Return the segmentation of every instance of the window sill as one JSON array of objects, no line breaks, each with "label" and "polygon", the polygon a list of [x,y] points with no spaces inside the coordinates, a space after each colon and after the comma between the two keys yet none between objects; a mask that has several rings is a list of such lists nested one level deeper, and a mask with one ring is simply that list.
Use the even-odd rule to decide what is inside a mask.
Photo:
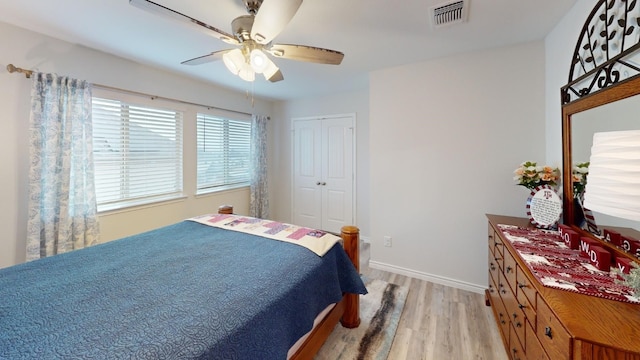
[{"label": "window sill", "polygon": [[241,184],[243,185],[224,186],[197,190],[196,194],[196,198],[210,195],[223,192],[227,192],[244,191],[250,188],[250,185],[246,184]]},{"label": "window sill", "polygon": [[151,200],[149,199],[125,202],[114,204],[110,204],[98,206],[98,215],[104,215],[125,212],[160,206],[187,200],[187,196],[182,194],[172,195],[163,197],[159,197]]}]

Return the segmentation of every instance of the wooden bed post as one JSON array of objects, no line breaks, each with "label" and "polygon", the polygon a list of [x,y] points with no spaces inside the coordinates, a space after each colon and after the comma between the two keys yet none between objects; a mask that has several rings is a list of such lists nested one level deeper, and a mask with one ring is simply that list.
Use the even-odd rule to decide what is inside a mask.
[{"label": "wooden bed post", "polygon": [[220,205],[218,209],[218,214],[233,214],[233,206],[231,205]]},{"label": "wooden bed post", "polygon": [[[341,230],[341,234],[344,244],[343,244],[345,251],[353,263],[359,274],[359,229],[354,226],[344,226]],[[359,308],[359,294],[346,293],[345,296],[345,311],[341,321],[342,325],[347,328],[354,328],[358,327],[360,323]]]}]

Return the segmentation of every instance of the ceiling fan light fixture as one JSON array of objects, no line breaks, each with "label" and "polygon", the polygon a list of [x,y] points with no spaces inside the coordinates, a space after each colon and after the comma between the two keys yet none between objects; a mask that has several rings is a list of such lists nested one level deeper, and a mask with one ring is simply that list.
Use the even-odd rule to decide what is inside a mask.
[{"label": "ceiling fan light fixture", "polygon": [[[198,65],[222,59],[225,65],[230,72],[246,81],[255,81],[255,73],[262,73],[269,82],[281,82],[284,78],[281,72],[273,62],[271,56],[293,60],[316,63],[337,65],[341,63],[344,54],[338,51],[303,45],[287,44],[272,44],[273,39],[287,26],[304,0],[243,0],[249,14],[239,16],[233,19],[231,23],[232,32],[228,33],[189,16],[154,2],[158,0],[129,0],[131,5],[177,20],[194,27],[227,43],[241,47],[234,49],[224,49],[212,52],[206,55],[190,59],[181,63],[187,65]],[[466,2],[471,0],[449,0],[451,1]]]},{"label": "ceiling fan light fixture", "polygon": [[253,82],[255,79],[255,73],[253,69],[248,63],[244,63],[237,75],[242,79],[249,82]]},{"label": "ceiling fan light fixture", "polygon": [[223,55],[223,61],[228,70],[235,75],[238,75],[241,70],[246,63],[243,55],[241,49],[235,49],[228,52]]},{"label": "ceiling fan light fixture", "polygon": [[250,54],[250,62],[251,66],[256,73],[263,73],[267,68],[269,64],[268,58],[266,56],[261,50],[257,49],[253,49]]}]

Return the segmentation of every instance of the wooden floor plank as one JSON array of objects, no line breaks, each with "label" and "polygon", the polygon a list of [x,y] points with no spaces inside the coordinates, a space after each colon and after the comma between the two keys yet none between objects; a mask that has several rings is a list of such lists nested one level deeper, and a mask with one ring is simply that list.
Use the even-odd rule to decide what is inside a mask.
[{"label": "wooden floor plank", "polygon": [[397,284],[410,286],[409,292],[388,359],[393,360],[425,360],[458,359],[499,360],[508,359],[490,307],[485,306],[484,295],[454,288],[376,269],[372,269],[367,266],[361,266],[363,274],[373,279],[378,279]]}]

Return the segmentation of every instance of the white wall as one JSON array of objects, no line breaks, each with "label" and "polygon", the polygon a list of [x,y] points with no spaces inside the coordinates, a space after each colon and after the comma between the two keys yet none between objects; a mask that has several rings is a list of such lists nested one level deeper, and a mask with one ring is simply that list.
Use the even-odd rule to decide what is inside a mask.
[{"label": "white wall", "polygon": [[346,93],[310,99],[277,102],[274,106],[274,116],[277,120],[271,122],[270,142],[272,146],[269,153],[271,160],[270,172],[271,213],[272,217],[281,221],[292,222],[291,204],[291,162],[292,118],[339,114],[356,114],[356,225],[360,228],[361,236],[366,240],[370,231],[369,214],[370,205],[369,176],[369,110],[368,91],[364,90],[359,92]]},{"label": "white wall", "polygon": [[[512,179],[513,172],[520,163],[527,160],[544,162],[545,150],[544,95],[544,49],[542,41],[515,46],[465,54],[432,61],[372,72],[370,78],[370,182],[371,266],[480,292],[487,286],[487,213],[518,216],[525,216],[526,189],[515,185]],[[392,247],[383,247],[383,235],[393,237]]]},{"label": "white wall", "polygon": [[[250,113],[271,114],[272,103],[256,99],[254,108],[245,95],[145,66],[113,56],[12,26],[0,22],[0,121],[2,125],[0,140],[0,225],[2,232],[0,239],[0,268],[23,262],[25,257],[27,207],[28,151],[27,143],[30,100],[30,81],[20,74],[8,74],[5,66],[10,63],[20,67],[74,77],[98,84]],[[156,206],[138,208],[128,211],[112,213],[100,216],[102,240],[106,241],[176,222],[188,217],[207,212],[215,212],[219,205],[229,203],[234,205],[237,212],[245,214],[248,210],[248,190],[244,189],[207,196],[194,197],[194,189],[185,188],[186,199]],[[195,131],[187,133],[187,128],[196,129],[192,124],[185,124],[185,152],[190,151],[189,145],[195,143]],[[195,169],[195,157],[185,158],[185,169]],[[195,184],[195,173],[186,171],[185,184]]]}]

